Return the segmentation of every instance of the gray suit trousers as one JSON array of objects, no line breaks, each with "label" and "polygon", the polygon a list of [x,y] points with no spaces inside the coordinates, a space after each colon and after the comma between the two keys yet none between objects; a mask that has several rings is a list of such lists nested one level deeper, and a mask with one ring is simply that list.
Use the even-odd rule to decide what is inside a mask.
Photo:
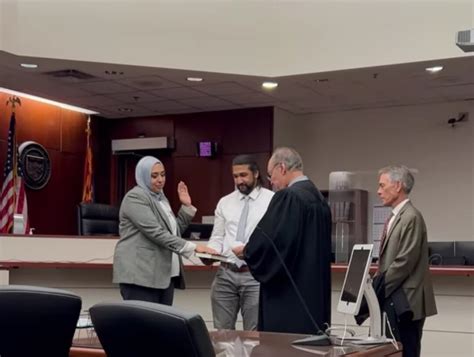
[{"label": "gray suit trousers", "polygon": [[211,288],[211,297],[214,326],[217,329],[228,329],[235,330],[235,326],[239,309],[243,318],[243,326],[244,330],[256,330],[258,322],[258,306],[260,285],[253,277],[250,272],[237,272],[221,267],[217,272]]}]

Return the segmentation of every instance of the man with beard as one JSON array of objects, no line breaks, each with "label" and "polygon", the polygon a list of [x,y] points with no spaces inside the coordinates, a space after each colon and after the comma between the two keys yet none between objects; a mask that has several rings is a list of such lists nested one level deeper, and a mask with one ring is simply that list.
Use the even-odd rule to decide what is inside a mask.
[{"label": "man with beard", "polygon": [[[214,226],[208,245],[220,254],[228,257],[230,262],[221,264],[211,287],[211,297],[214,325],[216,329],[235,329],[237,315],[240,309],[243,319],[244,330],[255,330],[258,322],[259,283],[252,277],[245,262],[234,255],[232,249],[246,244],[255,227],[266,211],[273,195],[272,191],[262,187],[262,178],[255,158],[249,155],[239,155],[232,161],[232,171],[236,190],[220,199],[216,208]],[[202,259],[205,264],[212,264],[212,260]]]},{"label": "man with beard", "polygon": [[303,174],[303,163],[299,154],[292,148],[282,147],[276,149],[269,161],[267,168],[269,179],[276,192],[265,214],[254,231],[244,249],[240,247],[234,249],[234,254],[244,259],[254,277],[261,284],[260,293],[258,330],[263,331],[316,334],[330,322],[331,302],[331,278],[330,274],[331,250],[331,214],[328,204],[316,186]]}]

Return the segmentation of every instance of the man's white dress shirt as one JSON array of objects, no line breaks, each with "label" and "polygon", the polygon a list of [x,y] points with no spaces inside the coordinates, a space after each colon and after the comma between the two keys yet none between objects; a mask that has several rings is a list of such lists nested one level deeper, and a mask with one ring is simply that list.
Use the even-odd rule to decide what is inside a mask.
[{"label": "man's white dress shirt", "polygon": [[[240,218],[245,202],[245,196],[238,189],[220,199],[215,210],[215,217],[213,230],[209,241],[208,246],[216,250],[218,253],[229,257],[229,259],[239,267],[246,263],[242,260],[237,258],[232,252],[232,248],[242,245],[242,242],[236,241],[236,237]],[[266,188],[256,187],[248,196],[250,197],[249,204],[249,208],[244,237],[246,243],[257,225],[265,213],[272,198],[274,193]]]}]

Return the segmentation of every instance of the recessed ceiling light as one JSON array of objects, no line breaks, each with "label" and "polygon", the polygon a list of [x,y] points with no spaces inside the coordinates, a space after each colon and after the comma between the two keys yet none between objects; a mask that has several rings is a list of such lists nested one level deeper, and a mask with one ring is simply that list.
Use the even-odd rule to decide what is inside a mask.
[{"label": "recessed ceiling light", "polygon": [[434,67],[429,67],[425,69],[427,72],[431,73],[435,73],[440,71],[443,70],[443,66],[432,66]]},{"label": "recessed ceiling light", "polygon": [[273,89],[277,87],[279,83],[270,81],[266,81],[262,83],[262,87],[266,89]]},{"label": "recessed ceiling light", "polygon": [[203,80],[203,78],[197,77],[187,77],[187,81],[196,82],[202,82]]},{"label": "recessed ceiling light", "polygon": [[29,63],[22,63],[19,65],[23,68],[31,69],[35,69],[39,67],[38,66],[37,64]]}]

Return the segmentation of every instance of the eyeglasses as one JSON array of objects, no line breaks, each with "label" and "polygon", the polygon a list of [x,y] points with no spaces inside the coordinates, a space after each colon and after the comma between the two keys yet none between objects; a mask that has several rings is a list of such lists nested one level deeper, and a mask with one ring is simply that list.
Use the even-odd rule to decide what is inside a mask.
[{"label": "eyeglasses", "polygon": [[276,163],[273,167],[270,172],[268,172],[267,180],[270,181],[271,181],[271,179],[273,175],[275,168],[282,165],[282,163]]}]

